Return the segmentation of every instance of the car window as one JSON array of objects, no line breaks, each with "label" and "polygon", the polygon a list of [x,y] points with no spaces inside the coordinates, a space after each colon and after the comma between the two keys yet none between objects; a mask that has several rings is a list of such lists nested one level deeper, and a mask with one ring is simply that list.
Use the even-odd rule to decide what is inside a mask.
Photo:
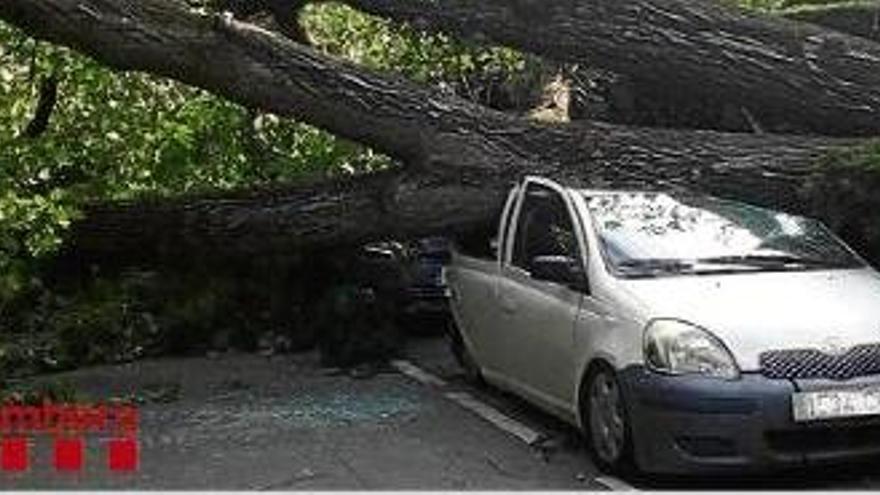
[{"label": "car window", "polygon": [[513,251],[512,264],[529,271],[531,260],[538,256],[560,255],[574,258],[578,257],[577,239],[571,218],[563,198],[558,192],[542,185],[532,184],[527,189],[517,222]]},{"label": "car window", "polygon": [[625,276],[663,276],[700,273],[721,273],[747,271],[805,270],[862,267],[863,263],[827,228],[817,221],[734,201],[696,195],[642,192],[618,193],[593,193],[585,194],[605,257],[614,273]]}]

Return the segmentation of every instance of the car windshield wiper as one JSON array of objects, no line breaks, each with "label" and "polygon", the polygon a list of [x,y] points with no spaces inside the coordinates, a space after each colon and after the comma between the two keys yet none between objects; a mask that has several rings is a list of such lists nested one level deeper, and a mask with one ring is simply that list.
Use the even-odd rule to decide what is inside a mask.
[{"label": "car windshield wiper", "polygon": [[841,266],[846,264],[839,261],[835,261],[804,257],[795,255],[755,254],[741,255],[722,256],[707,258],[702,258],[696,261],[700,263],[711,264],[737,264],[762,267],[768,266],[772,267],[793,265],[808,266]]},{"label": "car windshield wiper", "polygon": [[673,259],[630,259],[617,264],[618,267],[622,269],[628,274],[634,274],[648,276],[666,273],[687,273],[692,272],[694,268],[694,264],[689,262]]},{"label": "car windshield wiper", "polygon": [[617,265],[626,277],[656,277],[670,275],[707,275],[758,270],[765,267],[751,264],[739,263],[725,263],[717,262],[717,265],[732,265],[724,266],[700,267],[703,260],[659,259],[636,259],[622,262]]}]

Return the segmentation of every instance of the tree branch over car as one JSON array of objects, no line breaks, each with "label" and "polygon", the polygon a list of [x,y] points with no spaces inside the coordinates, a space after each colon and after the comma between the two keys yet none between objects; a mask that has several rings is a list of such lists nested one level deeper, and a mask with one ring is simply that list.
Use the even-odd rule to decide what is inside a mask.
[{"label": "tree branch over car", "polygon": [[[418,198],[420,184],[428,183],[463,190],[478,184],[493,192],[528,173],[592,183],[624,183],[696,189],[796,211],[817,210],[834,225],[851,206],[852,190],[867,187],[864,180],[854,185],[847,172],[829,176],[822,165],[850,149],[868,144],[863,140],[626,127],[586,121],[567,124],[543,124],[495,111],[391,75],[378,74],[319,53],[272,32],[224,15],[204,15],[170,0],[126,2],[119,0],[5,0],[0,6],[0,17],[38,38],[72,47],[116,69],[143,71],[191,84],[246,106],[299,119],[392,156],[406,167],[407,180],[387,182],[378,197],[396,197],[405,183],[412,198]],[[546,12],[533,18],[533,25],[556,29],[519,47],[571,61],[592,54],[598,60],[621,59],[612,67],[621,71],[643,63],[656,68],[658,57],[681,57],[665,61],[681,69],[676,84],[701,84],[735,97],[737,81],[750,81],[763,89],[787,88],[769,103],[756,98],[763,110],[844,126],[854,133],[867,132],[873,124],[878,72],[869,55],[880,50],[872,43],[811,27],[748,16],[700,2],[581,2],[569,10],[559,2],[548,2]],[[444,29],[472,14],[469,24],[494,39],[513,45],[532,28],[514,36],[513,28],[522,26],[530,4],[490,2],[472,5],[466,0],[426,2],[421,15]],[[365,229],[351,210],[339,205],[319,242],[363,240],[389,233],[384,228]],[[203,208],[204,221],[251,228],[250,234],[284,233],[271,222],[246,222],[255,215],[213,216],[224,208]],[[292,185],[282,201],[290,203],[277,214],[300,215],[305,223],[314,210],[304,207],[324,192]],[[831,58],[810,58],[811,67],[803,68],[792,41],[838,47],[833,40],[846,42],[849,52],[829,51]],[[357,2],[358,7],[413,22],[412,2]],[[672,43],[662,50],[645,41],[664,32],[671,37],[680,26],[682,36],[693,34],[696,45]],[[729,33],[748,28],[752,45],[708,36],[714,29]],[[200,210],[177,202],[180,210],[144,207],[143,215]],[[254,209],[280,201],[276,195],[251,198]],[[590,37],[585,18],[598,13],[604,14]],[[456,225],[458,212],[452,207],[442,228]],[[188,230],[174,231],[172,221],[163,237],[187,236]],[[852,231],[856,245],[870,244],[863,232]],[[305,247],[312,238],[307,235],[285,244]],[[395,204],[382,200],[379,212],[392,212]],[[829,209],[829,197],[849,198]],[[646,39],[620,35],[635,29]],[[693,33],[678,24],[683,19],[690,21]],[[83,223],[100,230],[100,220]],[[460,222],[471,224],[475,218],[464,215]],[[828,131],[837,135],[842,126]],[[608,39],[594,39],[602,32]]]},{"label": "tree branch over car", "polygon": [[428,29],[509,46],[560,61],[597,66],[637,79],[642,84],[716,98],[750,110],[762,123],[786,124],[801,131],[830,135],[874,135],[880,128],[880,46],[869,41],[813,25],[739,11],[708,0],[518,0],[486,2],[482,0],[344,0],[348,4],[363,11]]}]

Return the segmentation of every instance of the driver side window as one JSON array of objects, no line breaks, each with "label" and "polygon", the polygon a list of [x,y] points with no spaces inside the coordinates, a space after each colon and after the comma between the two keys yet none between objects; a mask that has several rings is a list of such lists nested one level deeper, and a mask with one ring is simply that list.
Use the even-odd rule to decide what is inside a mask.
[{"label": "driver side window", "polygon": [[527,271],[531,271],[531,260],[538,256],[565,256],[578,259],[578,244],[571,218],[563,198],[554,190],[538,184],[529,184],[517,221],[512,257],[512,264]]}]

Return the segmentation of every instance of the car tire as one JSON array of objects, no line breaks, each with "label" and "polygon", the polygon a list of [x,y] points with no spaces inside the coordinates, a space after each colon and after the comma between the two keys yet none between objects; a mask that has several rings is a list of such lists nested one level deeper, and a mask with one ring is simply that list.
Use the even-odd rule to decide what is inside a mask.
[{"label": "car tire", "polygon": [[626,474],[635,470],[633,454],[633,440],[628,408],[618,379],[612,368],[606,365],[599,365],[588,375],[581,396],[581,408],[583,431],[594,463],[603,473]]},{"label": "car tire", "polygon": [[482,385],[484,382],[480,369],[467,346],[453,317],[449,317],[447,321],[447,336],[449,340],[450,349],[460,367],[464,370],[464,374],[467,381],[476,384]]}]

